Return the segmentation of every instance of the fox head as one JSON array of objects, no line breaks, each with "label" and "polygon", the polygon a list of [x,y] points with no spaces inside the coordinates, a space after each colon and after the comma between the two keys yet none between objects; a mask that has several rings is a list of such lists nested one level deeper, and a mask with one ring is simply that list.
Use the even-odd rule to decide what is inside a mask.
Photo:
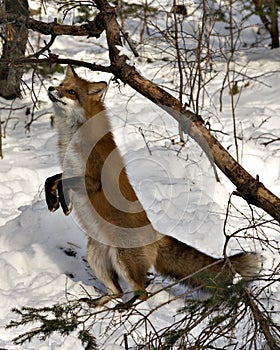
[{"label": "fox head", "polygon": [[49,87],[48,92],[49,97],[54,104],[55,108],[59,110],[60,114],[64,114],[69,117],[73,114],[76,115],[80,114],[80,116],[85,118],[85,120],[91,118],[105,108],[101,100],[106,90],[107,86],[107,82],[90,82],[79,77],[74,70],[72,66],[68,65],[64,79],[60,85],[55,87],[51,86]]}]

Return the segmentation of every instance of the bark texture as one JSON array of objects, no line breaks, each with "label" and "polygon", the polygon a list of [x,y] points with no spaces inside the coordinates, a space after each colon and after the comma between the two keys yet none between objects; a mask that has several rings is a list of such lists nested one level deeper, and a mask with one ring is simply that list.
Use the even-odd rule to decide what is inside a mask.
[{"label": "bark texture", "polygon": [[[3,36],[4,40],[1,58],[6,59],[12,59],[15,57],[19,57],[24,56],[25,51],[28,38],[28,30],[23,23],[15,21],[14,23],[7,23],[5,27],[5,32]],[[13,99],[20,96],[20,89],[21,79],[23,72],[22,67],[7,66],[9,67],[0,66],[0,96],[1,96],[7,99]],[[11,14],[18,15],[22,14],[28,16],[28,0],[5,0],[4,3],[4,10],[7,14],[7,15]]]}]

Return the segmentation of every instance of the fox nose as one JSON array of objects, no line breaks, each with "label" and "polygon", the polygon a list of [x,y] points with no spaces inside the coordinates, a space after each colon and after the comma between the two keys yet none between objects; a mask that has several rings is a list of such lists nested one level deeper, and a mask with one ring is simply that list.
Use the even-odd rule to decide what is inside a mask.
[{"label": "fox nose", "polygon": [[49,86],[48,91],[50,92],[55,90],[55,87],[51,86]]}]

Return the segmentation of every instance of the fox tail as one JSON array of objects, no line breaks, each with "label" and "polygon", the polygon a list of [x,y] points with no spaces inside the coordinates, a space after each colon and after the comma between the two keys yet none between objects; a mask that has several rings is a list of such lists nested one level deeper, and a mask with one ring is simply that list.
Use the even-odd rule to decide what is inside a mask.
[{"label": "fox tail", "polygon": [[165,276],[168,276],[194,285],[203,286],[213,280],[219,283],[231,284],[232,283],[235,272],[241,275],[244,280],[248,281],[255,277],[259,271],[259,263],[258,256],[253,253],[240,253],[232,256],[227,259],[217,259],[201,252],[196,249],[185,244],[172,237],[165,236],[158,242],[159,246],[155,266],[156,270]]}]

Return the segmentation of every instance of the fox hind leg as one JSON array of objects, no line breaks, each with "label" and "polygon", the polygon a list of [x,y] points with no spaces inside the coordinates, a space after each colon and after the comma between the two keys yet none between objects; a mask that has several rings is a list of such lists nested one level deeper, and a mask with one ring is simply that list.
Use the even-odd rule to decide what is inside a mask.
[{"label": "fox hind leg", "polygon": [[119,277],[116,271],[114,261],[112,261],[112,256],[114,256],[114,249],[99,242],[89,237],[88,244],[88,255],[87,253],[88,262],[93,272],[98,279],[103,283],[106,288],[108,294],[101,297],[97,299],[97,305],[103,305],[111,299],[118,298],[122,297],[123,293],[121,287],[119,283]]},{"label": "fox hind leg", "polygon": [[94,300],[94,306],[103,306],[108,302],[113,299],[121,298],[123,294],[123,293],[118,281],[118,277],[116,273],[112,271],[111,281],[106,278],[104,280],[104,276],[101,278],[99,278],[100,280],[105,286],[108,294],[102,296],[95,299]]},{"label": "fox hind leg", "polygon": [[129,302],[136,300],[136,299],[145,300],[147,299],[147,293],[145,289],[144,282],[145,284],[146,275],[150,267],[148,259],[136,250],[128,253],[124,252],[120,252],[119,259],[120,271],[118,271],[120,276],[121,276],[134,293],[134,296]]},{"label": "fox hind leg", "polygon": [[151,265],[151,261],[141,248],[130,249],[110,247],[99,242],[89,237],[88,246],[88,262],[97,278],[105,285],[108,295],[104,296],[98,304],[103,305],[109,300],[113,298],[119,298],[123,296],[123,292],[119,282],[121,279],[127,284],[134,293],[134,300],[138,299],[143,300],[147,299],[147,294],[145,290],[144,283],[146,278],[146,274]]}]

